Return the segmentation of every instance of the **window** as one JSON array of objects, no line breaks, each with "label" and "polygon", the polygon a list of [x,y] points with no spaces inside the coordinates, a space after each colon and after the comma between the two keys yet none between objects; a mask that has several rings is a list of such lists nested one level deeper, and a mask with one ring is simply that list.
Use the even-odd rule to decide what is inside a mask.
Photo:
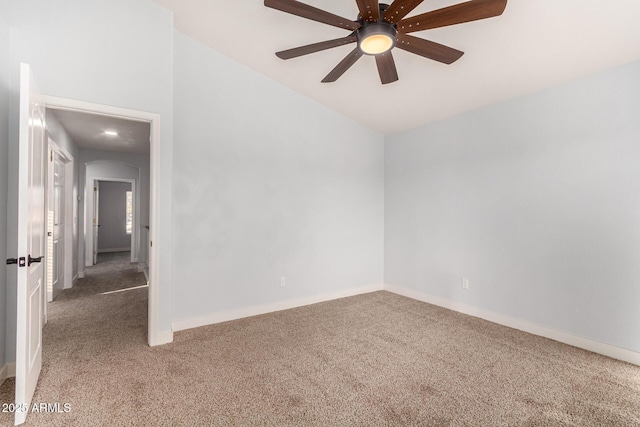
[{"label": "window", "polygon": [[126,234],[131,234],[132,232],[133,218],[133,208],[132,191],[126,191],[126,225],[125,223]]}]

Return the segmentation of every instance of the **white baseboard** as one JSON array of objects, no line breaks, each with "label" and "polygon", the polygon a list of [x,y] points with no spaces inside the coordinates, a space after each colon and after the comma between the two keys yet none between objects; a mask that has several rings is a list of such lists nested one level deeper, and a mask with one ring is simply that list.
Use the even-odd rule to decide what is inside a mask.
[{"label": "white baseboard", "polygon": [[11,362],[4,365],[0,371],[0,385],[3,384],[6,379],[13,377],[15,377],[15,373],[16,367],[15,362]]},{"label": "white baseboard", "polygon": [[79,274],[77,273],[73,276],[72,281],[72,285],[75,284],[75,283],[79,277]]},{"label": "white baseboard", "polygon": [[356,295],[379,291],[383,289],[383,285],[371,285],[336,292],[270,303],[247,307],[221,312],[193,318],[189,318],[177,321],[172,324],[174,332],[202,326],[244,318],[308,305]]},{"label": "white baseboard", "polygon": [[149,346],[157,346],[167,344],[173,342],[173,331],[164,331],[160,332],[156,332],[153,336],[149,336],[148,342]]},{"label": "white baseboard", "polygon": [[395,285],[384,285],[384,290],[400,295],[442,307],[465,314],[481,318],[488,321],[536,335],[551,339],[559,342],[640,366],[640,353],[592,340],[525,321],[516,318],[436,296]]},{"label": "white baseboard", "polygon": [[85,271],[79,271],[77,275],[78,278],[85,278]]},{"label": "white baseboard", "polygon": [[127,252],[131,251],[131,247],[129,245],[128,247],[118,248],[110,248],[98,249],[98,253],[103,253],[122,252]]}]

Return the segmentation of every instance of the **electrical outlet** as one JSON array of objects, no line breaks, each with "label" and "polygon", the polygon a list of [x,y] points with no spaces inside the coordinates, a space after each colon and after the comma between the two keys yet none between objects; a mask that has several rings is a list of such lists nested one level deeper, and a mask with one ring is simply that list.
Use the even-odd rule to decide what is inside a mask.
[{"label": "electrical outlet", "polygon": [[463,278],[462,281],[462,288],[468,290],[469,288],[469,279]]},{"label": "electrical outlet", "polygon": [[285,287],[286,285],[286,277],[282,276],[280,278],[280,287]]}]

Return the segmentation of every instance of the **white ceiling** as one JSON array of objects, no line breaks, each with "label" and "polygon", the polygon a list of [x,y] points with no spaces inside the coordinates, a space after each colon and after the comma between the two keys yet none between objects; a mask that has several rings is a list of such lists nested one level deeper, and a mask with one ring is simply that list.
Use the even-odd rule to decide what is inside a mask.
[{"label": "white ceiling", "polygon": [[[150,154],[150,124],[146,122],[135,121],[114,117],[69,110],[50,109],[49,112],[55,116],[65,129],[73,141],[78,147],[96,150],[115,151],[142,154]],[[114,131],[119,134],[115,136],[107,135],[104,131]]]},{"label": "white ceiling", "polygon": [[[384,134],[395,133],[477,108],[640,59],[640,0],[509,0],[503,16],[439,29],[411,33],[415,36],[432,40],[463,51],[465,55],[452,65],[444,65],[398,49],[393,52],[400,80],[384,86],[380,84],[374,58],[364,56],[335,83],[321,84],[321,80],[354,46],[345,46],[285,61],[274,56],[276,51],[349,35],[347,31],[264,7],[263,0],[153,0],[174,12],[175,28],[195,39],[317,101],[326,106]],[[358,12],[355,0],[304,0],[303,2],[354,20]],[[449,0],[426,0],[410,16],[461,2]]]}]

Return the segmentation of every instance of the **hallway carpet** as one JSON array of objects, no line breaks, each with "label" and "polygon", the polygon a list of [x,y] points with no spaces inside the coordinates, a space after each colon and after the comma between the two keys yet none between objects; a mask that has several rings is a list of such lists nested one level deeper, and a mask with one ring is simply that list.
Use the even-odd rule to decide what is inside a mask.
[{"label": "hallway carpet", "polygon": [[[640,367],[631,365],[478,319],[382,291],[175,333],[173,344],[152,348],[146,345],[146,288],[103,295],[80,283],[74,297],[71,292],[52,304],[49,324],[45,328],[44,365],[34,402],[69,403],[70,413],[30,413],[27,426],[408,426],[640,426]],[[119,278],[130,285],[145,282],[133,269]],[[106,287],[97,276],[94,288]]]}]

